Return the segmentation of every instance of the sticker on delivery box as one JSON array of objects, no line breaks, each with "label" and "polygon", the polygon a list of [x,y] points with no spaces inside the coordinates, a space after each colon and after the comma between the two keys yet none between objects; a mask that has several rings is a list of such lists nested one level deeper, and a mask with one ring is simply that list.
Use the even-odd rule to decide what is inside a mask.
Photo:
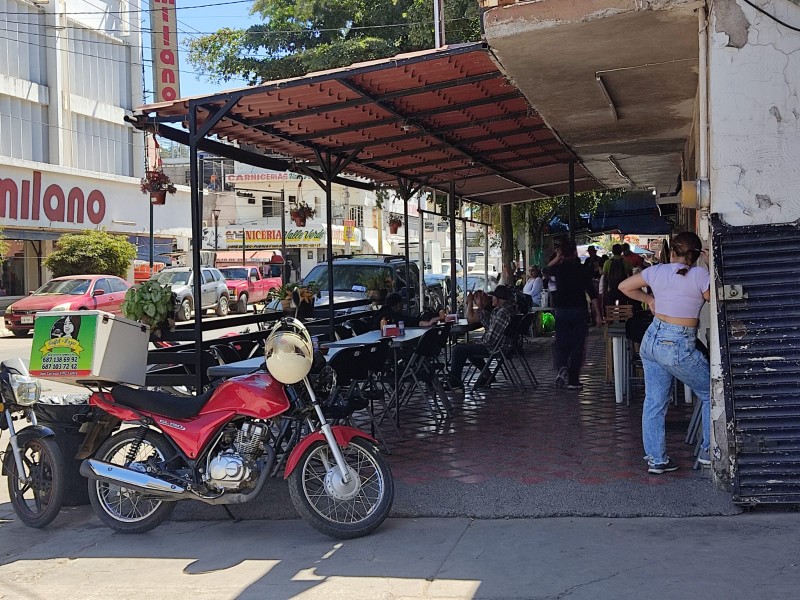
[{"label": "sticker on delivery box", "polygon": [[69,377],[90,375],[92,371],[96,323],[95,318],[72,315],[59,316],[47,314],[36,317],[29,373],[36,377]]}]

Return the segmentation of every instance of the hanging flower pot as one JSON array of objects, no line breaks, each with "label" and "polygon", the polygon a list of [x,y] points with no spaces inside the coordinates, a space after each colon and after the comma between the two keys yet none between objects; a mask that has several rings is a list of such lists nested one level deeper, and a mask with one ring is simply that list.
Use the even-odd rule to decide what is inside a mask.
[{"label": "hanging flower pot", "polygon": [[301,227],[305,227],[306,223],[306,218],[304,217],[295,217],[294,220],[296,226]]},{"label": "hanging flower pot", "polygon": [[313,218],[316,211],[303,201],[302,201],[295,207],[290,210],[290,217],[298,227],[305,227],[307,218]]},{"label": "hanging flower pot", "polygon": [[403,226],[403,220],[397,215],[393,214],[388,218],[388,223],[390,234],[397,234],[399,227]]},{"label": "hanging flower pot", "polygon": [[165,190],[161,190],[159,191],[155,191],[150,193],[150,198],[151,204],[156,205],[163,205],[166,203],[166,199],[167,191]]}]

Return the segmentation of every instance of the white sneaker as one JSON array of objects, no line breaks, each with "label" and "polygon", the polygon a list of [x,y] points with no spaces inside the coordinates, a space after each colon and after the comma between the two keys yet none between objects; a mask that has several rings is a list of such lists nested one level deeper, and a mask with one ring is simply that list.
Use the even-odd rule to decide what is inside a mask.
[{"label": "white sneaker", "polygon": [[563,388],[567,386],[568,380],[568,371],[566,367],[561,367],[555,380],[556,388]]}]

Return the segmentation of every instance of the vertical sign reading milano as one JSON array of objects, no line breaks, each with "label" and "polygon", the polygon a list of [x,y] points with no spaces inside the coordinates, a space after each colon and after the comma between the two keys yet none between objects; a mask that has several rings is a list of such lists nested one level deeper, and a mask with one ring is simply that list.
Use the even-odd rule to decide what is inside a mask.
[{"label": "vertical sign reading milano", "polygon": [[153,74],[155,94],[155,102],[161,102],[172,101],[180,97],[178,61],[178,44],[175,0],[150,0],[151,41],[153,56]]}]

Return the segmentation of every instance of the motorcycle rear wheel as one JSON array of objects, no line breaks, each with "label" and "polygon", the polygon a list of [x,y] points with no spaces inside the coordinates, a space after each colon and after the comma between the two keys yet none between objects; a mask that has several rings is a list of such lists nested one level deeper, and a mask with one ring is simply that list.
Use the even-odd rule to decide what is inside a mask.
[{"label": "motorcycle rear wheel", "polygon": [[29,483],[22,483],[17,476],[17,467],[10,445],[5,455],[4,472],[7,476],[9,495],[13,509],[21,521],[29,527],[40,528],[50,523],[58,514],[62,505],[65,485],[62,454],[53,439],[36,437],[27,440],[20,448],[25,475],[30,479]]},{"label": "motorcycle rear wheel", "polygon": [[[102,481],[89,479],[89,498],[93,509],[104,524],[114,530],[123,533],[143,533],[153,529],[169,518],[177,502],[168,502],[144,492],[123,487]],[[144,472],[148,458],[154,457],[156,461],[162,461],[174,452],[162,434],[152,431],[148,431],[141,442],[132,461],[128,461],[128,453],[132,451],[140,433],[137,429],[126,429],[110,437],[99,449],[95,455],[96,459]]]},{"label": "motorcycle rear wheel", "polygon": [[356,486],[339,486],[340,474],[327,442],[320,441],[313,444],[305,451],[289,478],[289,491],[294,506],[299,515],[321,533],[337,539],[349,539],[367,535],[379,527],[389,514],[393,502],[394,486],[391,472],[384,458],[369,441],[354,438],[342,451]]}]

